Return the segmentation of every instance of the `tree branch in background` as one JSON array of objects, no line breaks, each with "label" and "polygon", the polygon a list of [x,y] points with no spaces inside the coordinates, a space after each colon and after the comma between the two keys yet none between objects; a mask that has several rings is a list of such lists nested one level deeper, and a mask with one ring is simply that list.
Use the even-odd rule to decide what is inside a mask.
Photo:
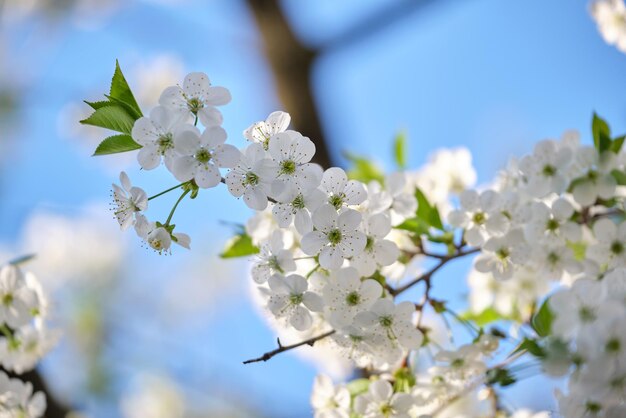
[{"label": "tree branch in background", "polygon": [[316,55],[315,51],[304,46],[296,37],[291,29],[277,0],[246,0],[254,16],[263,39],[265,54],[273,73],[279,99],[291,115],[295,127],[314,142],[317,149],[312,161],[320,165],[324,168],[328,168],[333,165],[314,99],[311,82],[312,66]]},{"label": "tree branch in background", "polygon": [[243,364],[247,364],[256,362],[267,361],[276,355],[289,350],[305,345],[313,346],[314,343],[327,337],[334,334],[337,331],[332,330],[325,333],[291,345],[283,346],[278,338],[277,340],[278,348],[274,350],[267,352],[260,357],[244,361]]}]

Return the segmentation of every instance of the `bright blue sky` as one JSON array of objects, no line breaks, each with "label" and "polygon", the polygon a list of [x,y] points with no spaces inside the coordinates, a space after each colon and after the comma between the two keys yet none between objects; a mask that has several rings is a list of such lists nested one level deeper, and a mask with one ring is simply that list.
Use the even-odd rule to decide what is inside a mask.
[{"label": "bright blue sky", "polygon": [[[430,1],[423,7],[360,42],[344,45],[321,57],[315,68],[315,93],[335,159],[342,164],[341,151],[348,150],[375,157],[385,166],[391,167],[390,139],[400,128],[409,132],[411,167],[422,164],[430,152],[440,147],[464,145],[472,151],[480,182],[488,181],[510,156],[529,151],[537,140],[558,136],[564,129],[579,128],[587,141],[592,110],[604,115],[617,133],[626,130],[626,102],[621,94],[626,86],[626,56],[603,42],[588,14],[585,2],[569,0],[504,2],[496,0]],[[114,174],[101,168],[108,160],[95,162],[87,150],[59,137],[55,128],[59,110],[70,101],[98,98],[97,92],[105,93],[116,57],[124,67],[162,53],[178,55],[188,70],[207,72],[215,84],[229,87],[234,101],[224,109],[225,126],[234,144],[244,144],[239,133],[251,123],[279,107],[253,22],[242,1],[190,1],[178,6],[135,1],[112,16],[100,30],[86,31],[62,24],[53,29],[36,21],[0,31],[18,69],[35,74],[23,98],[22,128],[11,135],[18,143],[0,181],[0,242],[14,241],[30,211],[43,202],[72,210],[90,201],[106,199]],[[274,417],[307,417],[309,390],[315,371],[289,355],[281,356],[268,363],[242,367],[240,361],[274,347],[273,337],[250,307],[241,284],[242,297],[234,298],[218,316],[183,327],[177,339],[195,346],[179,353],[158,346],[149,356],[151,364],[164,364],[183,382],[200,377],[240,389],[255,404]],[[305,2],[291,0],[284,3],[301,39],[313,45],[325,43],[354,23],[387,5],[384,1]],[[195,237],[206,232],[203,250],[217,252],[229,233],[217,220],[243,222],[249,212],[223,190],[212,190],[179,210],[177,224]],[[165,170],[143,173],[131,169],[131,177],[151,192],[174,182]],[[175,281],[175,266],[186,261],[185,255],[163,258],[136,250],[137,261],[172,272]],[[461,280],[468,264],[460,262],[449,269],[447,294],[457,298],[466,290]],[[154,286],[140,267],[136,286]],[[137,327],[160,331],[144,314]],[[533,391],[513,400],[532,401]],[[200,223],[202,231],[192,230]]]}]

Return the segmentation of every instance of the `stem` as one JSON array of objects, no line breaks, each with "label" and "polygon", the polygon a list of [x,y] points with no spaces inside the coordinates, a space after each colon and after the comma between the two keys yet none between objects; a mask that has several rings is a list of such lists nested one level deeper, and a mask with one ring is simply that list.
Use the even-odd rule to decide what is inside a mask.
[{"label": "stem", "polygon": [[291,345],[283,346],[278,338],[277,340],[278,348],[271,351],[265,353],[260,357],[244,361],[243,364],[247,364],[256,362],[267,361],[276,355],[289,350],[305,345],[313,346],[315,342],[325,338],[335,333],[335,330],[332,330],[325,333]]},{"label": "stem", "polygon": [[170,222],[177,207],[182,200],[190,191],[189,189],[188,189],[184,191],[176,202],[169,215],[165,223],[165,226],[169,226]]},{"label": "stem", "polygon": [[155,195],[148,198],[148,200],[151,200],[167,193],[183,186],[190,182],[184,182],[180,184],[170,188]]}]

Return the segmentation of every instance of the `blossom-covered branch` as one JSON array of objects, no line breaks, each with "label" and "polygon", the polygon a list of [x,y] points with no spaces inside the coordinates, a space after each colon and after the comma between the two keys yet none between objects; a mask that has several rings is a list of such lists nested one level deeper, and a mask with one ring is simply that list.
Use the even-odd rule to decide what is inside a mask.
[{"label": "blossom-covered branch", "polygon": [[281,353],[287,351],[306,345],[312,346],[318,341],[333,335],[336,331],[332,330],[317,336],[307,339],[307,340],[285,346],[281,344],[280,339],[277,339],[278,348],[274,350],[265,353],[260,357],[244,361],[243,364],[247,364],[256,362],[267,361],[276,355]]}]

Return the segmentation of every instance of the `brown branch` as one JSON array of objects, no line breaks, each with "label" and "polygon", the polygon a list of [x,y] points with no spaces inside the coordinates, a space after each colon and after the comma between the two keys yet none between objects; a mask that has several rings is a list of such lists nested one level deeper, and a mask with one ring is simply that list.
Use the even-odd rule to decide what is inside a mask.
[{"label": "brown branch", "polygon": [[476,253],[480,251],[480,247],[464,251],[459,251],[458,253],[440,258],[439,263],[435,265],[432,269],[396,289],[392,289],[390,292],[393,297],[405,291],[418,283],[423,281],[427,282],[427,285],[430,285],[430,280],[432,275],[450,261],[454,259],[459,258],[463,256]]},{"label": "brown branch", "polygon": [[267,352],[260,357],[244,361],[243,364],[247,364],[256,362],[267,361],[276,355],[289,350],[305,345],[313,346],[316,342],[334,334],[337,331],[332,330],[325,333],[291,345],[283,346],[278,338],[277,340],[278,348],[271,351]]},{"label": "brown branch", "polygon": [[332,161],[315,102],[311,80],[313,63],[316,56],[315,51],[303,45],[295,36],[277,0],[247,0],[263,39],[265,54],[273,73],[279,99],[287,111],[291,114],[294,126],[306,136],[311,138],[317,149],[312,161],[325,168],[332,167]]}]

